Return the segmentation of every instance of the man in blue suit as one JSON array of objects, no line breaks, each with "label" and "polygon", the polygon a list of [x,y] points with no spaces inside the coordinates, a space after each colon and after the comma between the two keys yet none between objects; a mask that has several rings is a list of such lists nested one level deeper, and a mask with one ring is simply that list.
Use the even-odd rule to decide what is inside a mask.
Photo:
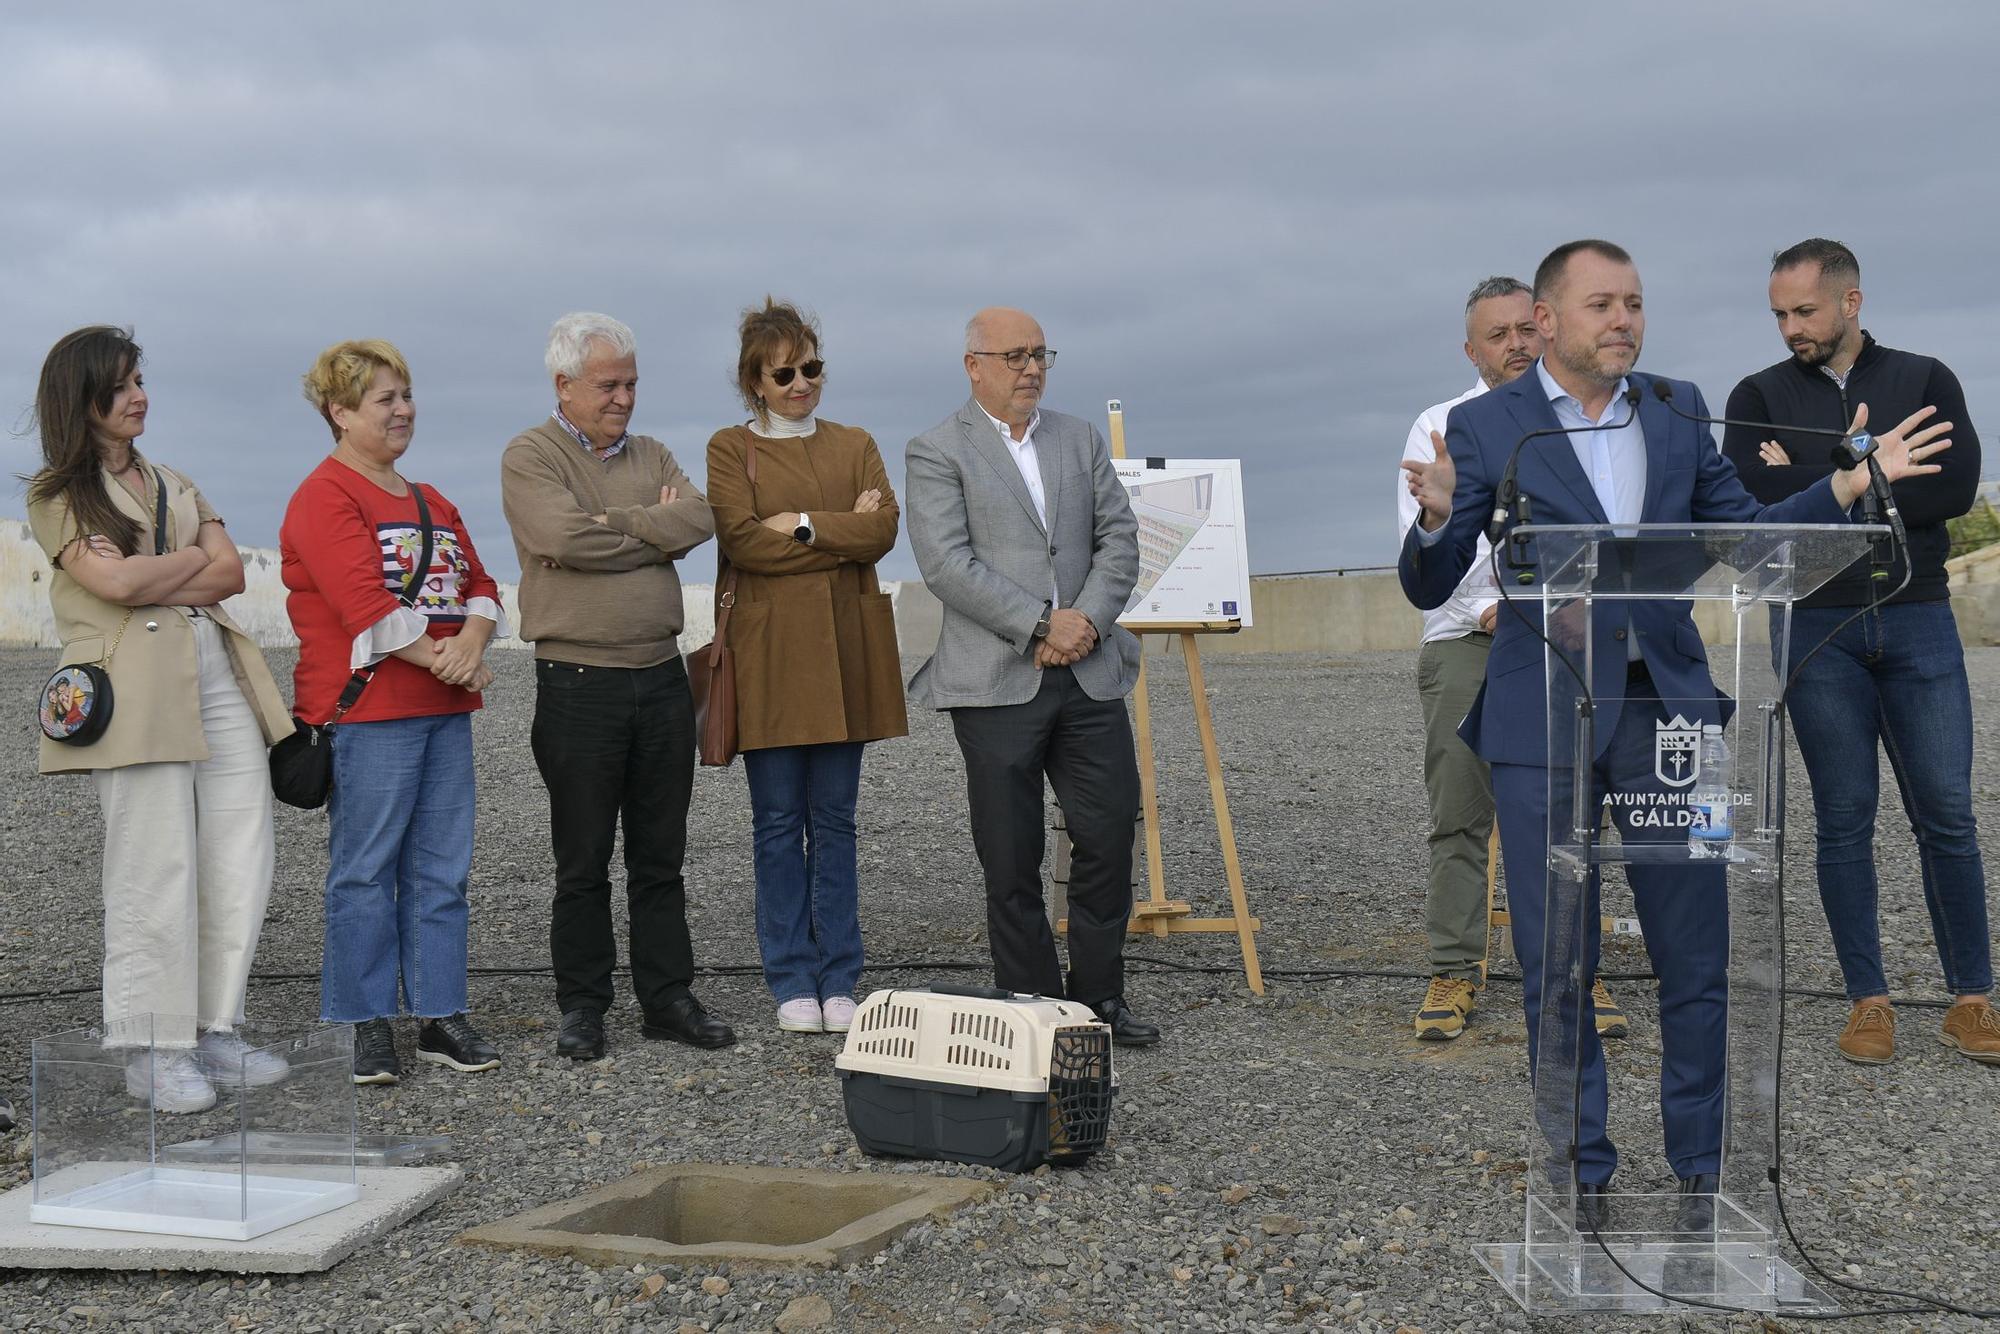
[{"label": "man in blue suit", "polygon": [[[1703,427],[1676,415],[1653,387],[1664,383],[1683,412],[1708,415],[1695,386],[1633,372],[1645,332],[1641,283],[1628,252],[1604,240],[1580,240],[1556,248],[1536,270],[1534,315],[1545,342],[1543,359],[1513,382],[1452,409],[1435,464],[1404,463],[1423,514],[1406,536],[1398,571],[1411,602],[1428,609],[1446,601],[1470,564],[1514,445],[1530,431],[1568,431],[1526,443],[1517,476],[1538,524],[1715,522],[1840,523],[1867,485],[1863,468],[1845,471],[1769,507],[1757,504]],[[1702,1226],[1720,1170],[1726,1053],[1727,903],[1723,870],[1633,861],[1627,867],[1649,954],[1660,980],[1661,1098],[1666,1151],[1684,1194],[1683,1226]],[[1591,692],[1597,700],[1592,794],[1622,792],[1616,811],[1626,843],[1684,841],[1685,829],[1648,825],[1640,818],[1668,794],[1655,771],[1655,734],[1663,699],[1686,723],[1723,722],[1723,707],[1687,604],[1644,602],[1594,618]],[[1488,661],[1485,685],[1460,732],[1489,765],[1512,899],[1514,947],[1522,966],[1532,1072],[1541,1036],[1549,795],[1548,709],[1542,640],[1521,618],[1503,610]],[[1536,1107],[1556,1162],[1574,1152],[1579,1223],[1605,1224],[1604,1198],[1618,1159],[1607,1134],[1604,1056],[1587,1005],[1598,956],[1595,878],[1572,920],[1556,926],[1580,936],[1584,962],[1578,1022],[1553,1034],[1577,1055],[1579,1088],[1573,1146],[1568,1104]],[[1890,477],[1938,471],[1921,460],[1950,445],[1930,430],[1904,438],[1909,424],[1878,438],[1881,463]],[[1549,631],[1571,651],[1583,647],[1559,612]],[[1520,606],[1539,628],[1539,604]]]}]

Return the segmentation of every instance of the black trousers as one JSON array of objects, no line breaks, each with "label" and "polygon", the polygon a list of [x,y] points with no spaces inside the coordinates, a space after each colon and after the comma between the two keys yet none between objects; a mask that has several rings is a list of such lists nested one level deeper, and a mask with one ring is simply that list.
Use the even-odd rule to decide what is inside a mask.
[{"label": "black trousers", "polygon": [[[1020,705],[953,709],[953,726],[966,763],[972,832],[987,888],[989,938],[997,987],[1096,1004],[1123,994],[1122,951],[1131,909],[1132,843],[1139,802],[1139,780],[1124,700],[1095,701],[1082,690],[1069,669],[1047,669],[1036,698]],[[1043,776],[1056,793],[1073,846],[1068,902],[1070,973],[1066,990],[1044,901],[1041,866],[1045,848]]]},{"label": "black trousers", "polygon": [[694,764],[693,710],[685,667],[678,657],[653,667],[621,670],[539,659],[531,748],[549,793],[556,878],[550,937],[558,1005],[563,1012],[583,1007],[605,1012],[612,1002],[616,950],[611,911],[609,869],[616,833],[622,820],[633,988],[644,1011],[654,1013],[689,989],[693,968],[682,868]]}]

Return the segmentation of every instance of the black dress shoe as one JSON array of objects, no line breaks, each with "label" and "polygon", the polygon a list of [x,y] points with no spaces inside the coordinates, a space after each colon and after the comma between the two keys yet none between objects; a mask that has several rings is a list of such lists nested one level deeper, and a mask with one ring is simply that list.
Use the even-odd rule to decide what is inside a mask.
[{"label": "black dress shoe", "polygon": [[643,1036],[653,1039],[677,1041],[700,1048],[714,1049],[728,1046],[736,1042],[736,1035],[728,1024],[709,1013],[690,993],[669,1002],[663,1010],[645,1015],[642,1027]]},{"label": "black dress shoe", "polygon": [[1116,1045],[1135,1047],[1152,1045],[1160,1041],[1161,1031],[1159,1026],[1139,1020],[1121,996],[1090,1006],[1097,1017],[1111,1027],[1113,1041]]},{"label": "black dress shoe", "polygon": [[563,1015],[556,1042],[557,1055],[579,1061],[599,1059],[605,1054],[605,1037],[602,1015],[594,1009],[578,1008]]},{"label": "black dress shoe", "polygon": [[1715,1196],[1719,1188],[1719,1175],[1715,1173],[1704,1173],[1678,1180],[1680,1198],[1676,1211],[1675,1232],[1684,1236],[1705,1238],[1713,1234],[1715,1219]]},{"label": "black dress shoe", "polygon": [[1579,1183],[1576,1188],[1575,1227],[1579,1233],[1588,1235],[1594,1232],[1601,1235],[1611,1230],[1610,1183]]}]

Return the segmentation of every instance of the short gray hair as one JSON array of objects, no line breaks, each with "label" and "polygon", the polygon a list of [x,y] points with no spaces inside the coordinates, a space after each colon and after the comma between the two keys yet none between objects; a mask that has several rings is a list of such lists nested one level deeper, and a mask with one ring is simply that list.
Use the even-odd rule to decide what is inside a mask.
[{"label": "short gray hair", "polygon": [[593,342],[604,344],[613,356],[623,357],[636,355],[636,343],[631,328],[606,314],[590,312],[573,312],[560,317],[550,328],[545,355],[545,365],[551,374],[574,378],[581,373]]},{"label": "short gray hair", "polygon": [[1469,317],[1476,305],[1482,300],[1522,293],[1532,294],[1532,289],[1526,284],[1511,276],[1492,276],[1483,280],[1472,289],[1465,303],[1465,314]]}]

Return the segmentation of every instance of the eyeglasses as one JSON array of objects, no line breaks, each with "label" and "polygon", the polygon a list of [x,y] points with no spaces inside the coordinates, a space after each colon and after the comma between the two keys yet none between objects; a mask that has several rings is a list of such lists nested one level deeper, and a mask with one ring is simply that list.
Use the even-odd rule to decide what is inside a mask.
[{"label": "eyeglasses", "polygon": [[1045,347],[1032,349],[1016,349],[1004,352],[989,352],[979,351],[971,352],[969,355],[1001,357],[1008,368],[1018,371],[1024,370],[1031,358],[1038,366],[1045,368],[1057,357],[1057,351]]},{"label": "eyeglasses", "polygon": [[824,372],[824,362],[819,358],[802,363],[799,367],[786,366],[769,369],[767,373],[776,385],[782,388],[790,385],[797,374],[802,374],[807,381],[819,380]]}]

